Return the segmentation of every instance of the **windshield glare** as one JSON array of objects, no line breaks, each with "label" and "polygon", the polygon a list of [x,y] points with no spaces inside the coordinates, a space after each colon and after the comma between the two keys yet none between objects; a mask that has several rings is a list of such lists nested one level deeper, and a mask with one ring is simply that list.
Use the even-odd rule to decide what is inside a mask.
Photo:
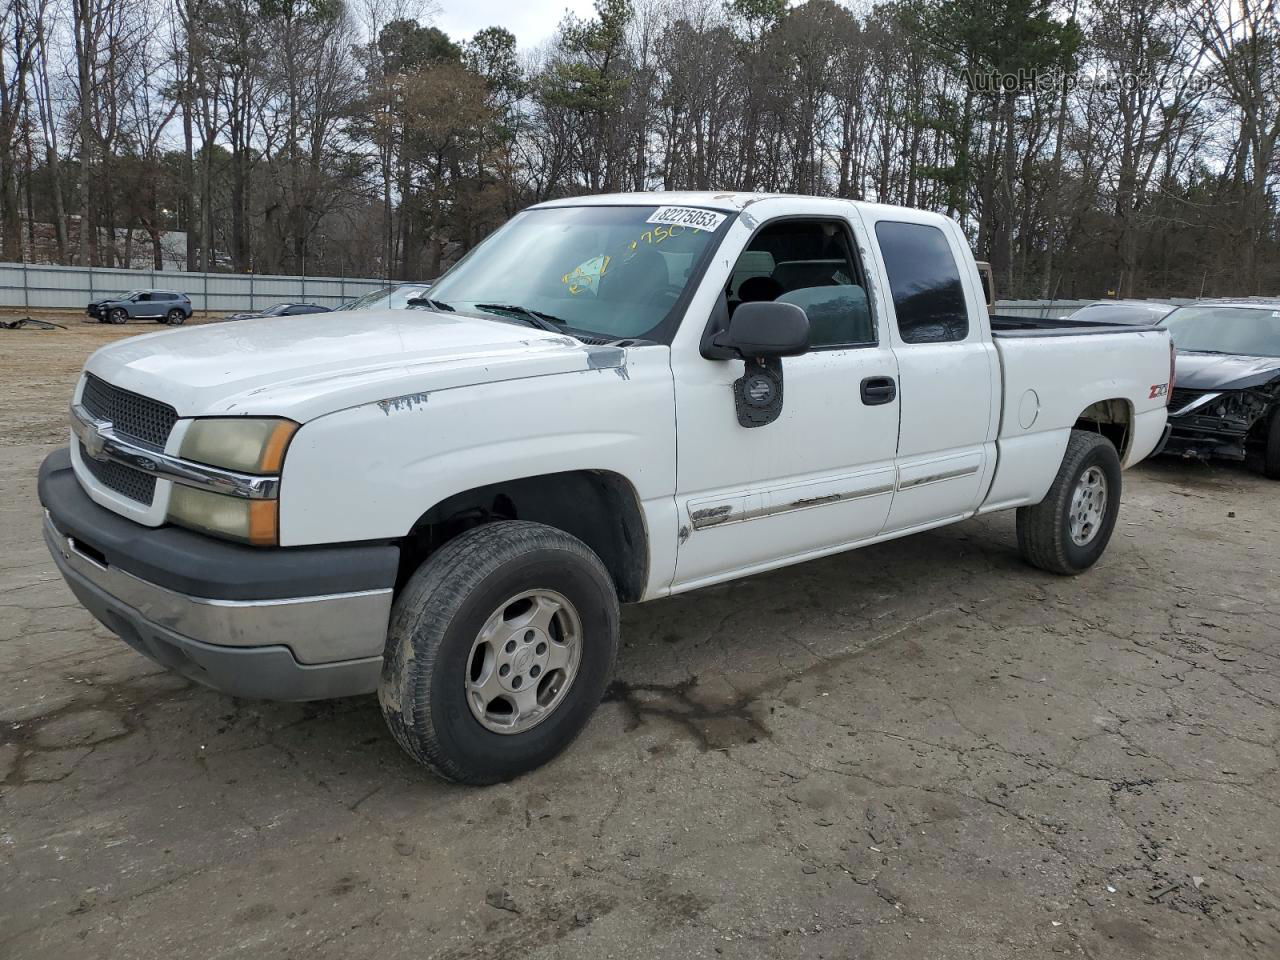
[{"label": "windshield glare", "polygon": [[726,215],[706,211],[706,228],[648,222],[657,217],[658,207],[583,206],[536,209],[519,214],[461,261],[432,288],[430,297],[461,311],[483,311],[479,304],[514,305],[550,316],[579,332],[615,339],[644,337],[669,315]]},{"label": "windshield glare", "polygon": [[1162,323],[1169,331],[1175,345],[1179,350],[1208,352],[1269,357],[1280,357],[1280,309],[1204,305],[1180,308],[1168,316]]}]

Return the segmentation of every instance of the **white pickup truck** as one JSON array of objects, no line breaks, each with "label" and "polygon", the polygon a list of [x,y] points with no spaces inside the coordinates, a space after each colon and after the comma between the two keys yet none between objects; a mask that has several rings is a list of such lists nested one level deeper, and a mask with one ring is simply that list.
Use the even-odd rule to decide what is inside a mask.
[{"label": "white pickup truck", "polygon": [[1056,574],[1078,574],[1097,561],[1113,532],[1124,468],[1150,455],[1164,436],[1172,351],[1163,329],[989,318],[977,269],[959,225],[934,213],[831,199],[741,194],[671,193],[600,196],[550,202],[523,211],[455,266],[410,310],[270,318],[139,336],[97,351],[72,396],[72,444],[43,463],[39,484],[47,540],[60,570],[83,605],[139,652],[191,678],[237,696],[295,700],[377,693],[392,733],[408,753],[443,776],[472,784],[504,780],[552,759],[583,728],[608,685],[619,637],[619,602],[645,601],[1014,507],[1020,550],[1028,562]]}]

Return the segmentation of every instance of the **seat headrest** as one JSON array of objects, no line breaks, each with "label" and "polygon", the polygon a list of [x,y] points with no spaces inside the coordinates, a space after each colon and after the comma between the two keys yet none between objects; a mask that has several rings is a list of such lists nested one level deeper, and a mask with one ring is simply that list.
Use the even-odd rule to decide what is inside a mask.
[{"label": "seat headrest", "polygon": [[771,276],[787,291],[803,288],[836,285],[849,282],[849,278],[837,279],[835,275],[846,267],[845,261],[841,259],[825,259],[821,260],[805,260],[789,261],[778,263]]},{"label": "seat headrest", "polygon": [[782,285],[776,280],[771,277],[761,276],[753,276],[743,280],[738,289],[738,299],[743,302],[765,302],[775,300],[783,291]]}]

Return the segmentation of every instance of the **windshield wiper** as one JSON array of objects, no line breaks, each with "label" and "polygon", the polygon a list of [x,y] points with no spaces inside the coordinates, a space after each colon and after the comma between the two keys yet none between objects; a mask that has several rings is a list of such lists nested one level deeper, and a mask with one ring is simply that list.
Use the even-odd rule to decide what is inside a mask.
[{"label": "windshield wiper", "polygon": [[456,312],[456,309],[446,302],[426,297],[413,297],[406,300],[406,305],[411,307],[418,306],[428,306],[438,311],[445,312]]},{"label": "windshield wiper", "polygon": [[477,309],[493,312],[501,312],[513,314],[519,319],[526,321],[530,326],[551,331],[560,332],[567,322],[560,318],[542,311],[537,311],[517,304],[493,304],[479,303],[475,305]]}]

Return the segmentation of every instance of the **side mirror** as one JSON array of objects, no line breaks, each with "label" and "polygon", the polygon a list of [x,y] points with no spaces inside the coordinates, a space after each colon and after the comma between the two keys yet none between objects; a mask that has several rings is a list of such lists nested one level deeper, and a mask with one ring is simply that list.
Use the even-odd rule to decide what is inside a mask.
[{"label": "side mirror", "polygon": [[712,337],[711,343],[722,356],[735,356],[745,360],[760,359],[773,359],[802,354],[808,351],[810,334],[809,321],[805,311],[796,304],[776,302],[750,302],[739,305],[731,318],[728,330],[719,332]]}]

